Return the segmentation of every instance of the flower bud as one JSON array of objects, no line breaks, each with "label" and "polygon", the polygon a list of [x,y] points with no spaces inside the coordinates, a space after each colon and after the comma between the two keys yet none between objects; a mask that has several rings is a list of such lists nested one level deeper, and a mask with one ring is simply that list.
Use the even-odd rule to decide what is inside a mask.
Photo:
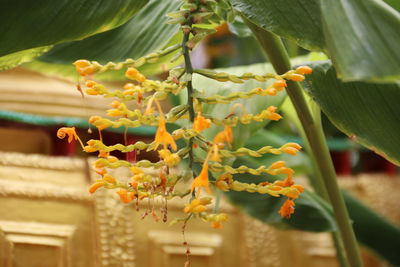
[{"label": "flower bud", "polygon": [[274,162],[270,167],[272,169],[277,169],[281,168],[285,166],[285,162],[283,161],[276,161],[278,162]]},{"label": "flower bud", "polygon": [[277,94],[277,89],[273,87],[270,87],[265,90],[265,91],[268,95],[272,96],[276,96]]},{"label": "flower bud", "polygon": [[312,69],[311,67],[307,66],[301,66],[297,68],[296,69],[296,73],[299,74],[303,75],[306,74],[311,74],[313,70]]},{"label": "flower bud", "polygon": [[216,187],[221,190],[225,192],[229,191],[229,186],[227,182],[220,180],[218,181],[216,181]]},{"label": "flower bud", "polygon": [[304,80],[306,78],[303,75],[294,73],[295,74],[291,74],[288,76],[288,80],[289,79],[293,81],[300,82]]},{"label": "flower bud", "polygon": [[231,186],[231,189],[235,191],[242,191],[246,190],[247,186],[247,184],[246,183],[242,183],[237,181],[234,181]]},{"label": "flower bud", "polygon": [[273,84],[272,86],[276,88],[288,87],[287,86],[287,85],[286,81],[282,79],[283,80],[276,80]]},{"label": "flower bud", "polygon": [[285,147],[281,148],[281,150],[282,151],[288,154],[292,155],[296,155],[298,151],[296,148],[292,147]]},{"label": "flower bud", "polygon": [[104,182],[102,181],[100,182],[96,182],[89,187],[89,191],[90,193],[94,193],[97,189],[104,186]]}]

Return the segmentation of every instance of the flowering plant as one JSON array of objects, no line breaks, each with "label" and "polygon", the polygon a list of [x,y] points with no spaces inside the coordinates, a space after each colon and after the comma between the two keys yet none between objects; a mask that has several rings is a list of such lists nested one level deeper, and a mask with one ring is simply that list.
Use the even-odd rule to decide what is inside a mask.
[{"label": "flowering plant", "polygon": [[[147,199],[154,200],[157,196],[166,199],[190,195],[188,203],[183,210],[187,215],[182,221],[186,221],[193,217],[199,217],[216,228],[222,227],[220,223],[227,220],[227,215],[222,213],[210,213],[208,206],[212,204],[212,198],[201,194],[202,189],[211,194],[210,185],[220,191],[245,191],[287,198],[278,212],[282,217],[289,218],[295,211],[295,201],[304,190],[303,186],[294,183],[293,178],[294,171],[286,165],[284,161],[277,161],[268,166],[260,166],[254,169],[246,166],[234,168],[225,163],[224,159],[243,156],[259,157],[267,153],[278,155],[284,153],[295,156],[301,147],[295,143],[287,143],[278,148],[268,146],[260,147],[257,151],[244,148],[232,149],[233,135],[232,128],[239,124],[245,125],[266,120],[279,121],[282,117],[276,112],[278,107],[268,106],[258,114],[247,113],[243,104],[233,103],[235,100],[261,96],[273,97],[286,88],[288,81],[304,81],[304,75],[313,73],[309,66],[302,66],[279,75],[272,73],[257,75],[250,73],[236,75],[203,69],[193,69],[189,55],[194,46],[212,30],[201,28],[195,24],[208,22],[215,14],[216,1],[188,1],[176,12],[170,13],[171,23],[179,23],[183,34],[182,46],[173,46],[135,60],[127,60],[120,64],[109,63],[105,65],[80,59],[74,63],[76,70],[85,80],[85,94],[118,98],[111,103],[111,109],[107,110],[107,115],[118,119],[112,120],[98,116],[92,116],[88,121],[99,130],[99,140],[90,140],[82,148],[87,152],[99,152],[99,158],[94,164],[94,168],[101,178],[88,189],[92,193],[101,188],[116,189],[121,201],[125,203]],[[255,88],[246,92],[236,92],[224,96],[220,95],[204,96],[192,84],[193,73],[221,82],[243,83],[251,78],[260,81],[275,80],[268,88]],[[154,142],[147,144],[139,141],[134,144],[119,144],[107,146],[102,142],[101,131],[110,127],[138,127],[142,125],[152,125],[157,126]],[[166,81],[158,81],[149,79],[135,69],[149,61],[154,62],[163,55],[177,51],[184,56],[184,67],[173,69]],[[109,71],[123,67],[127,68],[125,76],[132,81],[125,84],[122,90],[109,90],[103,85],[88,78],[99,72]],[[115,149],[125,153],[144,150],[149,151],[157,149],[160,161],[156,162],[145,160],[130,162],[109,155]],[[236,181],[233,176],[238,173],[284,175],[286,179],[273,182],[247,183]],[[169,94],[179,95],[184,89],[187,94],[187,103],[173,107],[168,113],[164,113],[160,102],[166,99]],[[222,104],[231,105],[230,111],[222,120],[203,112],[203,105]],[[133,175],[129,182],[123,182],[109,174],[108,170],[116,167],[128,167]],[[73,128],[62,127],[58,132],[58,136],[62,138],[68,135],[70,141],[74,138],[79,139]],[[185,176],[189,176],[192,180],[189,188],[183,193],[176,190],[177,184],[185,180]],[[220,127],[220,131],[209,141],[202,133],[213,125]],[[166,124],[179,121],[185,126],[171,133],[167,129]],[[176,167],[183,159],[187,159],[187,171],[171,172],[171,168]],[[133,100],[143,109],[130,110],[126,104]],[[154,177],[145,173],[145,168],[157,169],[158,176]],[[196,174],[193,168],[195,162],[202,165],[201,171]],[[195,150],[202,150],[206,153],[201,157],[195,158]],[[182,147],[178,147],[176,140],[184,139],[187,144]],[[209,171],[216,178],[210,181]],[[153,218],[159,218],[152,209]]]},{"label": "flowering plant", "polygon": [[[186,0],[179,11],[175,11],[182,2],[174,0],[126,0],[117,5],[112,0],[99,5],[97,0],[88,0],[76,11],[76,5],[62,5],[56,1],[43,0],[40,5],[31,5],[31,0],[19,5],[3,5],[0,18],[4,42],[0,46],[0,71],[37,59],[25,66],[41,71],[71,75],[69,64],[80,58],[100,61],[76,61],[75,68],[85,79],[85,93],[118,98],[108,113],[114,120],[93,116],[89,121],[99,129],[99,140],[90,140],[85,147],[73,128],[60,129],[58,136],[79,140],[86,151],[100,152],[96,170],[102,178],[90,187],[91,192],[103,187],[117,190],[123,202],[137,201],[141,197],[151,197],[165,193],[164,189],[189,178],[192,182],[180,196],[193,194],[184,211],[187,217],[200,217],[216,226],[226,219],[225,215],[209,213],[210,200],[202,191],[233,191],[237,189],[250,192],[255,200],[260,195],[276,195],[288,199],[279,212],[286,218],[292,213],[295,199],[298,212],[284,222],[293,222],[299,218],[303,219],[300,230],[334,231],[338,256],[342,265],[361,266],[353,227],[359,240],[396,265],[400,264],[396,246],[381,233],[385,232],[392,237],[399,234],[381,218],[377,231],[362,231],[373,228],[367,223],[378,221],[372,211],[358,218],[360,204],[341,195],[337,184],[334,170],[317,112],[312,112],[303,95],[303,86],[330,120],[353,140],[375,151],[396,165],[400,162],[397,136],[399,131],[397,106],[399,97],[400,58],[398,49],[400,20],[398,1],[352,0],[288,0]],[[283,94],[284,87],[299,118],[310,157],[314,160],[315,194],[308,192],[301,193],[302,187],[292,184],[290,168],[280,162],[260,168],[259,164],[247,164],[243,167],[231,165],[230,158],[258,157],[264,153],[294,153],[299,149],[298,145],[292,144],[267,148],[261,146],[251,150],[234,146],[238,129],[247,130],[243,125],[252,126],[254,122],[280,119],[280,105],[271,105],[255,112],[232,101]],[[254,35],[278,74],[242,73],[238,75],[191,68],[189,53],[221,21],[229,22],[230,30],[239,36]],[[111,127],[136,127],[140,125],[154,125],[158,130],[154,143],[120,144],[106,147],[102,142],[101,131]],[[239,83],[248,80],[277,80],[266,87],[233,93],[209,95],[203,93],[211,88],[192,88],[194,74],[217,81]],[[290,40],[306,50],[324,52],[330,60],[305,64],[312,67],[312,74],[300,85],[302,71],[291,67],[291,62],[281,37]],[[113,150],[129,151],[153,150],[158,145],[160,162],[137,162],[135,167],[131,162],[121,161],[109,155]],[[99,82],[100,78],[110,78],[109,73],[126,73],[132,81],[122,90],[110,91]],[[255,174],[260,172],[287,176],[281,181],[247,183],[236,178],[241,175]],[[169,94],[176,94],[188,91],[186,102],[165,113],[158,105]],[[329,222],[328,227],[322,227],[314,212],[308,218],[304,209],[300,209],[302,200],[312,198],[307,204],[323,203],[320,210]],[[124,166],[130,168],[133,177],[130,182],[121,181],[108,173],[109,167]],[[157,73],[178,65],[183,55],[186,67],[170,70],[169,80],[161,82],[146,79],[145,75]],[[201,171],[187,175],[169,173],[180,162],[192,171],[190,163],[204,166]],[[231,110],[219,118],[207,110],[208,105],[230,103]],[[164,16],[160,15],[169,12],[171,25],[181,25],[183,40],[176,34],[177,27],[164,24]],[[178,132],[169,132],[167,126],[173,121],[184,122]],[[160,176],[153,180],[144,170],[149,167],[156,168]],[[144,107],[137,110],[128,110],[127,101],[135,101]],[[351,225],[344,202],[345,200],[355,224]],[[19,14],[21,18],[18,22],[11,14]],[[214,135],[210,137],[210,128],[217,129]],[[253,216],[260,217],[262,212],[256,212]],[[105,64],[109,60],[122,62]],[[63,10],[53,16],[54,10]],[[166,195],[171,198],[174,190]],[[91,80],[94,73],[96,81]]]}]

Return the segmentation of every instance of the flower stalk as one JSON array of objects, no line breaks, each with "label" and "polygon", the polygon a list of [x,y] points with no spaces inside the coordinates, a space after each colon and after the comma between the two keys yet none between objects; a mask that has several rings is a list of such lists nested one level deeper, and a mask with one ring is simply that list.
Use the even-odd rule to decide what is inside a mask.
[{"label": "flower stalk", "polygon": [[[195,119],[194,103],[193,94],[193,87],[192,82],[193,68],[191,62],[189,50],[189,48],[187,44],[189,40],[190,32],[191,31],[187,32],[183,31],[184,36],[182,42],[182,50],[184,58],[185,72],[189,79],[188,79],[186,87],[187,87],[187,101],[189,117],[190,122],[193,124]],[[189,167],[192,171],[193,167],[194,158],[193,155],[193,138],[188,139],[188,146],[189,150],[188,155],[189,163]],[[191,17],[188,17],[188,21],[187,26],[191,27],[191,20],[190,22]]]}]

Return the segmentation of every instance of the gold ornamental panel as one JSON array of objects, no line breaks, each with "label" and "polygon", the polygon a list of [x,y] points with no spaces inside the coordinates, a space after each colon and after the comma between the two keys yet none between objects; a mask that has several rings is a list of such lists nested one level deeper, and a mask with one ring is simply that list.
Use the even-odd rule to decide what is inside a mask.
[{"label": "gold ornamental panel", "polygon": [[[154,210],[160,215],[160,210],[165,208],[165,202],[159,199],[151,203],[144,201],[137,207],[136,203],[122,204],[113,190],[100,189],[93,196],[88,193],[88,186],[99,177],[90,170],[91,160],[0,152],[0,267],[12,267],[157,267],[184,266],[187,259],[187,247],[183,243],[186,239],[190,252],[190,267],[240,267],[285,267],[289,266],[326,267],[338,267],[330,234],[326,233],[321,234],[293,231],[280,231],[257,220],[244,215],[223,201],[221,207],[222,211],[229,214],[229,220],[222,229],[213,229],[207,224],[199,220],[190,221],[183,236],[181,224],[169,226],[169,221],[182,216],[183,201],[175,199],[168,202],[167,211],[168,223],[163,223],[161,218],[157,223],[149,210]],[[345,187],[356,193],[364,202],[369,203],[382,214],[387,214],[394,223],[398,223],[400,209],[392,210],[400,203],[396,197],[382,199],[382,192],[388,191],[398,180],[375,176],[371,177],[365,176],[344,180]],[[380,267],[389,266],[367,254],[364,258],[367,267],[375,266]],[[372,180],[376,187],[368,186]],[[126,175],[122,170],[120,176]]]},{"label": "gold ornamental panel", "polygon": [[81,267],[94,266],[95,259],[93,241],[95,234],[94,227],[92,198],[87,193],[87,182],[88,184],[86,161],[68,158],[53,158],[36,155],[26,155],[15,153],[0,153],[0,250],[0,266],[15,267],[45,267],[49,266],[72,267]]}]

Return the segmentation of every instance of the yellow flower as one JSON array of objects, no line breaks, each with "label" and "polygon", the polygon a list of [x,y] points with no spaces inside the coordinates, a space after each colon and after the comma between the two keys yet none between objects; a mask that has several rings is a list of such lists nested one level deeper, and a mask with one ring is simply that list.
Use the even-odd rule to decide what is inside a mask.
[{"label": "yellow flower", "polygon": [[178,154],[172,153],[167,149],[162,149],[158,151],[160,158],[163,159],[166,164],[170,167],[177,165],[180,161],[180,158]]},{"label": "yellow flower", "polygon": [[216,229],[218,229],[222,228],[222,226],[221,222],[224,222],[228,220],[228,218],[227,214],[223,213],[219,213],[221,214],[211,214],[207,216],[206,220],[210,222],[211,222],[211,226]]},{"label": "yellow flower", "polygon": [[116,109],[110,109],[108,110],[107,111],[107,116],[113,117],[117,117],[122,115],[122,112],[120,110]]},{"label": "yellow flower", "polygon": [[207,205],[211,204],[212,200],[210,197],[205,197],[201,198],[197,198],[192,200],[189,204],[185,204],[184,212],[187,213],[200,213],[206,211],[206,205]]},{"label": "yellow flower", "polygon": [[91,116],[89,119],[89,123],[95,126],[100,131],[105,129],[111,126],[112,124],[111,122],[106,120],[99,116]]},{"label": "yellow flower", "polygon": [[200,113],[199,111],[193,123],[193,129],[197,131],[198,132],[200,132],[210,127],[211,125],[211,120],[209,119],[207,119],[201,115],[201,111]]},{"label": "yellow flower", "polygon": [[136,175],[136,174],[140,174],[144,173],[143,170],[138,167],[134,166],[130,167],[131,172]]},{"label": "yellow flower", "polygon": [[167,145],[171,145],[172,150],[177,150],[177,146],[171,134],[166,130],[165,119],[162,115],[159,119],[159,122],[158,127],[156,133],[155,139],[156,145],[154,149],[155,151],[161,143],[165,148]]}]

